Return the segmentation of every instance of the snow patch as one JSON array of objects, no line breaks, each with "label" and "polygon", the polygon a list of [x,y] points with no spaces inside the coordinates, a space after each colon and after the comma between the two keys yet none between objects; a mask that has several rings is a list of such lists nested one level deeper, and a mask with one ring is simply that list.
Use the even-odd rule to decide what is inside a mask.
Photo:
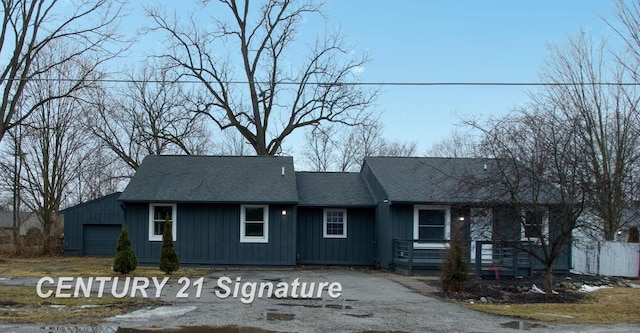
[{"label": "snow patch", "polygon": [[[539,288],[534,284],[533,283],[531,290],[533,293],[546,294],[546,292]],[[556,291],[552,291],[552,294],[556,294],[554,295],[560,294]]]},{"label": "snow patch", "polygon": [[583,284],[579,290],[579,292],[593,292],[601,289],[608,288],[612,288],[608,286],[592,286],[585,284]]},{"label": "snow patch", "polygon": [[121,315],[117,315],[108,319],[115,320],[130,319],[134,320],[138,320],[149,319],[159,317],[173,317],[183,315],[187,313],[196,309],[196,306],[178,306],[174,307],[170,306],[164,306],[153,309],[147,310],[139,310],[126,314]]}]

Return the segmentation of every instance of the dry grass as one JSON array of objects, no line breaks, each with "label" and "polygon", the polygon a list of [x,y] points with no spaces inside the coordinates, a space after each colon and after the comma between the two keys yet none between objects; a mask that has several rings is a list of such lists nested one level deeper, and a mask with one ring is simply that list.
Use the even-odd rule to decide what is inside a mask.
[{"label": "dry grass", "polygon": [[90,323],[98,319],[117,315],[135,310],[145,306],[163,304],[157,300],[138,298],[129,298],[117,299],[111,296],[88,298],[53,298],[43,299],[37,296],[32,286],[2,286],[2,293],[0,293],[0,305],[3,309],[0,313],[0,322],[23,323],[31,323],[35,322],[47,324],[52,323]]},{"label": "dry grass", "polygon": [[517,317],[525,319],[569,323],[607,324],[622,323],[640,323],[640,289],[626,288],[612,288],[599,290],[588,295],[582,302],[571,304],[542,303],[530,304],[477,304],[461,303],[468,308],[492,314]]},{"label": "dry grass", "polygon": [[[14,258],[4,259],[0,258],[0,276],[21,277],[38,277],[49,276],[53,277],[70,276],[80,276],[84,277],[97,276],[118,276],[121,275],[111,270],[113,258],[109,257],[55,257],[51,258]],[[205,268],[182,268],[172,275],[176,276],[199,277],[210,273],[213,269]],[[143,276],[150,277],[167,275],[155,267],[139,267],[130,275],[137,276]]]},{"label": "dry grass", "polygon": [[[9,286],[0,284],[0,322],[29,323],[92,323],[99,319],[133,311],[145,306],[163,304],[158,300],[143,298],[126,298],[118,299],[111,296],[82,298],[52,298],[43,299],[38,296],[34,286]],[[42,277],[47,276],[54,277],[101,277],[120,276],[120,274],[113,272],[111,268],[113,258],[107,257],[58,257],[36,258],[0,258],[0,276],[7,277]],[[210,273],[212,269],[198,268],[183,268],[172,274],[176,276],[199,277]],[[165,273],[154,267],[140,267],[130,275],[136,276],[155,277],[165,276]]]}]

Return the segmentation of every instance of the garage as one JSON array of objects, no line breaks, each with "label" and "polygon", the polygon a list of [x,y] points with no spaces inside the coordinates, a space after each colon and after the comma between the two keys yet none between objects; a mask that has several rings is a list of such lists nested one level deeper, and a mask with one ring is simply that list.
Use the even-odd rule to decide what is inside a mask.
[{"label": "garage", "polygon": [[85,224],[83,227],[83,239],[82,254],[85,256],[112,256],[116,254],[116,248],[118,239],[121,232],[122,226],[115,224]]}]

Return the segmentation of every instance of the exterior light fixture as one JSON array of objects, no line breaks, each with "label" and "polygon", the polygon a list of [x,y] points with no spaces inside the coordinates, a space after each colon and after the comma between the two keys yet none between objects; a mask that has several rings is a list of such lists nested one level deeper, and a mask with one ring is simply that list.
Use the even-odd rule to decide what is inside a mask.
[{"label": "exterior light fixture", "polygon": [[286,209],[282,209],[282,216],[286,216],[287,214],[287,210]]}]

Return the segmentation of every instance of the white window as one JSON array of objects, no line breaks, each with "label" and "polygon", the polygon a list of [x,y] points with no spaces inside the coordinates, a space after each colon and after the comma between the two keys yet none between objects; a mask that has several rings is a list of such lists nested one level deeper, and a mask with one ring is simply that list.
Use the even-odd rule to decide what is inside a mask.
[{"label": "white window", "polygon": [[177,213],[176,204],[152,204],[149,205],[149,241],[161,241],[165,223],[168,219],[172,225],[172,229],[173,241],[176,241],[177,223],[176,217]]},{"label": "white window", "polygon": [[268,243],[268,212],[269,210],[267,205],[241,205],[240,222],[240,243]]},{"label": "white window", "polygon": [[522,213],[521,241],[532,241],[541,244],[543,239],[547,243],[549,228],[549,215],[547,209],[530,210],[524,209]]},{"label": "white window", "polygon": [[[432,206],[416,205],[414,208],[414,238],[421,241],[414,244],[414,247],[445,247],[448,245],[444,242],[439,242],[450,239],[450,230],[451,220],[450,207],[446,206]],[[434,241],[430,245],[428,241]]]},{"label": "white window", "polygon": [[324,209],[323,220],[323,238],[347,238],[347,209]]}]

